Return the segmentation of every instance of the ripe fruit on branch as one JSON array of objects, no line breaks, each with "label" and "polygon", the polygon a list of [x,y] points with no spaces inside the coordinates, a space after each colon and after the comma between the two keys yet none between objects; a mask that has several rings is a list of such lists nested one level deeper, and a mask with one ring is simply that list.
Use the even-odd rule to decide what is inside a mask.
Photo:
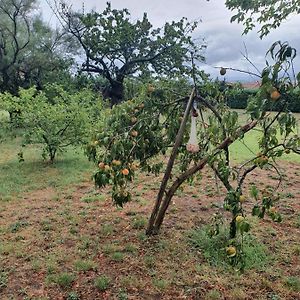
[{"label": "ripe fruit on branch", "polygon": [[111,169],[109,165],[105,165],[104,169],[106,170],[104,171],[109,171]]},{"label": "ripe fruit on branch", "polygon": [[281,96],[281,95],[276,88],[274,89],[273,90],[270,95],[270,96],[273,101],[277,101]]},{"label": "ripe fruit on branch", "polygon": [[134,124],[137,122],[137,118],[136,117],[132,117],[131,119],[131,123]]},{"label": "ripe fruit on branch", "polygon": [[151,93],[155,91],[155,89],[153,85],[151,84],[149,84],[147,90],[150,94]]},{"label": "ripe fruit on branch", "polygon": [[98,165],[99,168],[103,170],[105,169],[105,163],[104,162],[100,162]]},{"label": "ripe fruit on branch", "polygon": [[112,164],[117,166],[121,165],[121,161],[117,160],[114,160],[113,159]]},{"label": "ripe fruit on branch", "polygon": [[129,174],[129,170],[126,168],[122,170],[122,174],[125,176],[127,176]]},{"label": "ripe fruit on branch", "polygon": [[132,130],[131,132],[131,136],[134,137],[135,137],[139,134],[138,133],[136,130]]},{"label": "ripe fruit on branch", "polygon": [[220,75],[224,76],[226,73],[226,68],[221,67],[220,71]]}]

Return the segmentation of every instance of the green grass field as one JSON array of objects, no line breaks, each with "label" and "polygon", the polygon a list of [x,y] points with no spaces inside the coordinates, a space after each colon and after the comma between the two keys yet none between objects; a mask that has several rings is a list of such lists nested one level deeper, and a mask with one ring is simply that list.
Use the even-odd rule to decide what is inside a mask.
[{"label": "green grass field", "polygon": [[[233,159],[239,162],[245,161],[253,157],[259,152],[258,141],[261,135],[261,132],[257,130],[253,130],[246,134],[243,140],[239,140],[234,142],[230,147],[230,151]],[[286,154],[279,159],[283,160],[292,161],[300,163],[300,155],[295,154],[291,153],[292,154]],[[235,110],[239,113],[239,117],[241,124],[246,124],[247,120],[247,117],[243,110]],[[295,115],[299,123],[300,121],[300,114],[296,113]]]},{"label": "green grass field", "polygon": [[[147,237],[144,232],[161,179],[154,176],[139,173],[135,181],[132,201],[121,209],[112,205],[110,189],[94,189],[91,177],[95,168],[94,164],[88,161],[81,148],[69,148],[67,152],[58,156],[53,165],[41,159],[42,145],[33,145],[22,148],[25,161],[20,163],[17,155],[20,150],[21,138],[6,138],[0,144],[0,264],[0,299],[97,299],[221,299],[296,299],[300,292],[299,269],[299,231],[300,225],[298,180],[300,172],[300,164],[288,164],[285,169],[290,177],[283,182],[281,192],[283,196],[278,208],[282,213],[284,221],[279,224],[270,222],[269,218],[261,220],[251,216],[251,197],[246,202],[247,217],[251,225],[251,233],[244,238],[245,271],[241,273],[231,267],[225,251],[227,244],[227,233],[222,226],[221,234],[212,238],[207,234],[213,216],[219,213],[224,194],[216,185],[213,173],[208,168],[203,172],[200,184],[186,185],[175,196],[163,225],[161,234],[154,237]],[[253,153],[239,140],[229,147],[235,161],[247,160]],[[278,183],[270,170],[268,175],[258,172],[251,177],[250,181],[265,185]],[[256,143],[260,132],[254,131],[245,136],[245,142],[257,153]],[[299,162],[299,158],[289,154],[286,159]],[[7,118],[7,114],[2,114],[2,118]]]},{"label": "green grass field", "polygon": [[[25,192],[49,187],[62,188],[71,184],[79,183],[83,180],[92,176],[94,167],[93,163],[89,162],[83,152],[83,148],[69,148],[67,152],[62,154],[58,155],[56,162],[52,165],[42,160],[41,155],[42,150],[40,145],[30,145],[24,148],[21,148],[21,138],[11,138],[7,137],[0,145],[0,179],[1,183],[0,188],[0,198],[8,200],[16,197]],[[235,162],[241,162],[253,158],[258,151],[257,141],[261,132],[255,130],[246,134],[243,140],[234,142],[230,147],[231,155]],[[300,156],[295,154],[289,154],[279,159],[300,163]],[[17,154],[21,150],[24,152],[24,156],[25,162],[19,163]],[[6,112],[0,111],[0,120],[7,120],[8,116]],[[247,121],[243,111],[239,111],[240,118],[242,123]],[[298,119],[300,119],[300,114],[297,114]]]}]

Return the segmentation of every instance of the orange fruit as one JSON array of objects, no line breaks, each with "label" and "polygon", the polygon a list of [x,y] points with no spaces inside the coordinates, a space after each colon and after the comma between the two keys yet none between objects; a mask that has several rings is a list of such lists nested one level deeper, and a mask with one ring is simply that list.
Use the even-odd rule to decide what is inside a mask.
[{"label": "orange fruit", "polygon": [[125,176],[127,176],[129,174],[129,170],[125,168],[125,169],[122,170],[122,174]]},{"label": "orange fruit", "polygon": [[276,89],[272,91],[270,96],[273,101],[277,101],[281,96],[281,95],[278,91],[277,89]]},{"label": "orange fruit", "polygon": [[131,123],[133,123],[133,124],[137,122],[137,118],[136,117],[132,117],[131,119]]},{"label": "orange fruit", "polygon": [[147,89],[149,93],[150,93],[154,92],[155,89],[153,85],[149,84],[148,87],[148,89]]}]

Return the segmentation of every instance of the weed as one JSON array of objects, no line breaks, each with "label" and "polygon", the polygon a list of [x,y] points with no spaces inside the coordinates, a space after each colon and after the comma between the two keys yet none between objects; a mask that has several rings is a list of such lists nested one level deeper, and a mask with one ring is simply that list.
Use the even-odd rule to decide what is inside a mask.
[{"label": "weed", "polygon": [[286,286],[287,286],[291,289],[296,292],[300,292],[300,281],[299,277],[291,276],[287,278],[285,282]]},{"label": "weed", "polygon": [[76,292],[73,291],[69,293],[67,297],[67,300],[79,300],[80,298]]},{"label": "weed", "polygon": [[114,227],[110,224],[103,224],[101,229],[101,233],[106,236],[108,236],[112,234],[113,234],[114,230]]},{"label": "weed", "polygon": [[[201,229],[195,230],[190,233],[190,243],[196,248],[200,249],[202,254],[207,261],[212,265],[217,266],[222,266],[226,268],[229,261],[225,250],[228,245],[229,240],[225,228],[221,228],[219,235],[210,236],[208,233],[210,228],[203,228]],[[262,244],[257,241],[254,237],[250,235],[244,236],[243,251],[244,269],[263,269],[266,265],[270,263],[270,256],[268,256],[266,247]]]},{"label": "weed", "polygon": [[94,262],[90,260],[77,260],[74,265],[76,270],[78,271],[82,271],[85,272],[96,268],[96,266],[95,262]]},{"label": "weed", "polygon": [[153,280],[153,284],[157,289],[161,290],[161,291],[166,289],[169,284],[166,280],[162,279],[155,279]]},{"label": "weed", "polygon": [[103,291],[107,290],[110,284],[111,280],[110,278],[104,275],[97,277],[94,282],[94,286],[101,291]]},{"label": "weed", "polygon": [[115,252],[111,255],[111,259],[116,262],[122,262],[124,259],[124,254],[120,252]]},{"label": "weed", "polygon": [[0,293],[1,291],[1,290],[5,288],[7,285],[8,279],[8,275],[7,273],[2,271],[1,273],[0,271]]},{"label": "weed", "polygon": [[216,300],[221,299],[221,295],[219,291],[214,289],[214,290],[209,291],[206,295],[205,298],[207,300]]},{"label": "weed", "polygon": [[52,275],[48,275],[46,278],[46,282],[50,283],[54,283],[58,285],[63,288],[67,288],[68,287],[72,284],[75,279],[74,275],[66,272],[55,275],[53,273]]},{"label": "weed", "polygon": [[20,229],[25,227],[29,225],[30,224],[26,221],[24,221],[20,220],[22,221],[18,221],[15,223],[10,225],[9,227],[9,231],[13,233],[15,233],[19,231]]},{"label": "weed", "polygon": [[147,256],[144,257],[144,262],[147,268],[154,268],[155,266],[155,258],[151,255]]},{"label": "weed", "polygon": [[131,253],[135,253],[137,250],[137,249],[134,245],[129,243],[130,244],[126,244],[123,250],[125,252]]}]

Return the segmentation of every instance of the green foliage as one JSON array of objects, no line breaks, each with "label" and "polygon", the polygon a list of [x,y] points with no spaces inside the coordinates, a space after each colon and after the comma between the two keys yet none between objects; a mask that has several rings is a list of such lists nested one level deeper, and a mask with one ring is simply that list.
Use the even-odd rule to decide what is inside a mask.
[{"label": "green foliage", "polygon": [[[236,268],[245,270],[250,269],[262,269],[270,263],[270,257],[267,249],[252,236],[248,234],[244,236],[243,245],[239,244],[236,240],[230,240],[227,232],[225,226],[221,226],[220,229],[219,234],[215,235],[211,235],[211,227],[201,228],[191,231],[189,238],[191,245],[197,249],[201,249],[201,255],[213,266],[222,267],[226,268],[230,265],[232,265]],[[228,255],[227,251],[228,247],[235,247],[237,253],[233,256]]]},{"label": "green foliage", "polygon": [[70,81],[70,67],[74,59],[67,55],[76,53],[77,48],[75,43],[71,41],[64,31],[58,30],[54,30],[41,20],[43,19],[36,12],[38,1],[34,0],[2,0],[0,8],[0,29],[1,33],[0,50],[0,92],[8,92],[17,95],[19,87],[27,88],[35,84],[39,89],[43,89],[46,82],[59,82],[63,83],[67,86]]},{"label": "green foliage", "polygon": [[75,277],[73,274],[65,272],[55,275],[48,275],[47,280],[48,282],[57,284],[58,285],[63,288],[67,288],[71,286],[71,285],[75,279]]},{"label": "green foliage", "polygon": [[161,75],[176,76],[189,72],[187,62],[191,60],[190,53],[193,52],[194,59],[204,60],[201,51],[204,45],[199,46],[194,43],[191,36],[197,25],[196,23],[190,23],[184,18],[177,22],[166,23],[162,28],[153,28],[145,12],[141,20],[131,21],[129,11],[125,8],[120,10],[112,8],[109,1],[105,10],[101,13],[93,11],[88,13],[72,12],[65,2],[62,6],[61,15],[69,29],[85,50],[86,56],[86,60],[81,70],[96,73],[106,78],[109,88],[106,92],[107,96],[111,98],[113,104],[118,103],[124,99],[124,79],[130,75],[139,73],[143,78],[147,78],[153,73]]},{"label": "green foliage", "polygon": [[279,0],[271,0],[267,1],[263,0],[250,1],[238,0],[227,0],[225,3],[227,7],[231,10],[237,10],[237,13],[231,18],[231,22],[236,21],[243,24],[245,28],[243,33],[247,33],[255,27],[256,23],[263,24],[259,31],[261,38],[267,35],[271,30],[276,28],[280,26],[282,22],[289,18],[291,15],[299,13],[300,3],[299,1]]},{"label": "green foliage", "polygon": [[81,271],[85,272],[96,268],[96,266],[95,262],[94,262],[90,260],[77,260],[75,263],[75,268],[77,271]]},{"label": "green foliage", "polygon": [[48,156],[51,162],[53,162],[57,153],[64,150],[70,146],[80,145],[87,143],[91,125],[97,118],[96,114],[99,114],[100,108],[98,105],[99,100],[95,99],[95,94],[88,90],[84,90],[70,94],[57,86],[54,86],[55,93],[50,91],[54,87],[50,85],[48,90],[44,92],[39,92],[34,88],[26,90],[20,89],[20,96],[13,96],[7,93],[0,95],[3,104],[3,108],[9,111],[17,111],[19,112],[16,118],[12,119],[14,126],[22,126],[25,132],[23,144],[44,144],[43,153],[44,160]]},{"label": "green foliage", "polygon": [[95,287],[101,291],[103,291],[107,290],[110,284],[111,280],[110,278],[104,275],[97,277],[94,282]]}]

